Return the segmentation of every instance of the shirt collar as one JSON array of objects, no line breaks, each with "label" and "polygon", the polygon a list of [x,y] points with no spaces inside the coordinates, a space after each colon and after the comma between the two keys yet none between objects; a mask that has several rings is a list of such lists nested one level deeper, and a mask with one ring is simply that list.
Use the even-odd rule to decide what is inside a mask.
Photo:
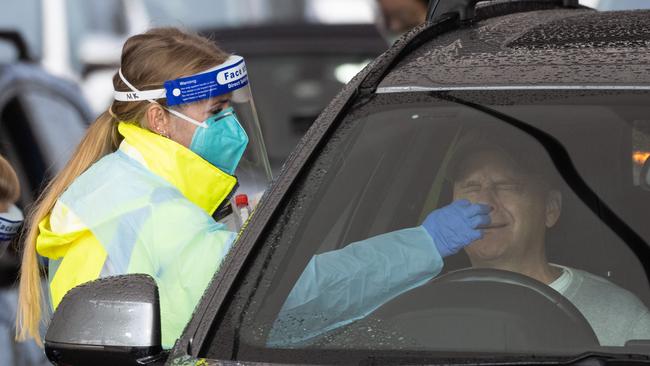
[{"label": "shirt collar", "polygon": [[573,271],[569,268],[561,265],[551,264],[551,266],[561,269],[562,273],[556,280],[549,284],[549,286],[561,294],[565,294],[573,279]]},{"label": "shirt collar", "polygon": [[120,150],[143,165],[152,172],[166,180],[175,187],[189,200],[200,207],[211,215],[231,193],[237,182],[236,178],[222,171],[199,156],[184,146],[164,137],[155,134],[132,123],[120,122],[118,128],[119,133],[124,137]]}]

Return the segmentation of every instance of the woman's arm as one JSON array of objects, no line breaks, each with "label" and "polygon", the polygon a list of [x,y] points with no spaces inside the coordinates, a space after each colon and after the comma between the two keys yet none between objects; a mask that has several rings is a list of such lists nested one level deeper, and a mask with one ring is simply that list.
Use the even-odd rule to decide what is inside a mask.
[{"label": "woman's arm", "polygon": [[271,331],[268,344],[272,346],[284,346],[301,342],[364,317],[389,300],[430,280],[440,272],[443,266],[443,261],[435,246],[431,237],[423,227],[416,227],[387,233],[348,245],[344,248],[314,256],[310,261],[287,298]]},{"label": "woman's arm", "polygon": [[421,226],[390,232],[351,244],[341,249],[313,256],[287,298],[269,335],[268,344],[272,346],[285,346],[299,343],[364,317],[383,304],[405,292],[426,283],[441,271],[444,257],[454,254],[470,243],[482,237],[481,226],[489,224],[491,207],[480,204],[473,204],[466,200],[458,200],[429,214]]}]

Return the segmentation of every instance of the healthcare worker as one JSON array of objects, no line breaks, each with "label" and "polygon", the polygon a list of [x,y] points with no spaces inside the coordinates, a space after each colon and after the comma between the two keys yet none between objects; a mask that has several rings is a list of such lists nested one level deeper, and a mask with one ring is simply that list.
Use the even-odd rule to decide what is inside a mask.
[{"label": "healthcare worker", "polygon": [[[113,79],[115,101],[91,126],[66,167],[48,185],[30,217],[22,261],[19,291],[18,339],[34,338],[40,342],[39,327],[43,303],[49,303],[54,310],[68,290],[82,283],[105,276],[129,273],[144,273],[153,276],[159,288],[163,347],[169,348],[179,336],[204,290],[230,248],[236,234],[218,222],[231,212],[230,197],[235,193],[249,195],[253,204],[270,181],[270,171],[248,82],[246,66],[242,57],[226,54],[208,39],[173,28],[159,28],[129,38],[123,46],[120,68]],[[49,258],[49,299],[41,295],[38,255]]]},{"label": "healthcare worker", "polygon": [[[45,365],[49,363],[41,349],[33,342],[26,342],[18,343],[14,341],[17,299],[17,289],[12,285],[0,288],[0,365],[12,365],[16,366],[31,365]],[[7,251],[10,245],[14,243],[23,221],[22,211],[15,205],[20,196],[20,186],[16,172],[6,159],[0,156],[0,262],[13,268],[15,259]],[[4,284],[11,283],[12,279],[1,279]]]},{"label": "healthcare worker", "polygon": [[[217,221],[229,215],[229,198],[236,191],[255,198],[268,182],[270,174],[243,59],[225,54],[207,39],[165,27],[132,37],[124,45],[120,69],[114,78],[115,100],[109,109],[93,123],[68,165],[48,186],[31,217],[24,250],[21,274],[18,326],[20,340],[30,336],[39,340],[38,325],[41,317],[38,254],[49,258],[49,300],[54,310],[69,289],[102,276],[129,273],[144,273],[153,276],[159,288],[163,347],[169,348],[180,335],[201,295],[234,241],[235,233]],[[362,316],[391,298],[432,278],[442,267],[441,257],[455,252],[481,235],[479,226],[489,221],[487,207],[463,201],[433,212],[420,227],[392,232],[352,244],[341,250],[312,259],[288,299],[281,317],[289,319],[313,305],[314,293],[328,310],[341,309],[336,317],[313,325],[315,332]],[[359,281],[371,281],[382,286],[367,286],[365,291],[357,292]],[[290,343],[295,338],[287,331]]]},{"label": "healthcare worker", "polygon": [[16,173],[9,163],[4,157],[0,156],[0,257],[7,250],[10,243],[16,235],[23,221],[23,216],[22,211],[14,204],[18,201],[20,194],[20,185]]}]

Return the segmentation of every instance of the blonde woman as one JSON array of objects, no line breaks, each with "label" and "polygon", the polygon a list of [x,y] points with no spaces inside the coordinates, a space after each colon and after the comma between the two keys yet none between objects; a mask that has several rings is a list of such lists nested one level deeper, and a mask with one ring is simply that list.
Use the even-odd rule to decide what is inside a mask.
[{"label": "blonde woman", "polygon": [[[239,185],[235,172],[251,138],[259,137],[259,130],[251,101],[245,65],[241,57],[226,54],[208,39],[172,28],[160,28],[129,38],[123,47],[120,70],[113,79],[115,99],[110,108],[93,123],[65,169],[50,182],[30,216],[23,255],[19,290],[18,339],[34,338],[40,342],[39,329],[43,306],[51,306],[54,310],[68,290],[82,283],[105,276],[128,273],[145,273],[155,277],[160,294],[163,346],[169,348],[180,334],[205,288],[231,246],[235,235],[211,216],[227,205],[229,198]],[[40,288],[39,255],[49,259],[49,298],[44,298]],[[263,167],[261,175],[268,174],[268,163],[259,158]],[[238,108],[239,120],[232,107]]]}]

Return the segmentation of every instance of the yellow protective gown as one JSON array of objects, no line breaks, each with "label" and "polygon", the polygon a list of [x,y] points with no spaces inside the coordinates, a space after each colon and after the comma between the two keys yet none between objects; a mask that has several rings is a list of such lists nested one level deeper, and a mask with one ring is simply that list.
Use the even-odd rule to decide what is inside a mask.
[{"label": "yellow protective gown", "polygon": [[180,335],[205,289],[234,241],[235,235],[210,217],[236,186],[236,178],[223,172],[183,146],[132,124],[121,122],[118,129],[124,139],[117,151],[102,158],[74,181],[59,199],[51,213],[39,224],[40,232],[37,242],[37,253],[50,259],[49,285],[52,304],[55,309],[67,291],[80,284],[104,276],[131,273],[144,273],[154,277],[159,288],[160,297],[163,347],[169,348]]}]

